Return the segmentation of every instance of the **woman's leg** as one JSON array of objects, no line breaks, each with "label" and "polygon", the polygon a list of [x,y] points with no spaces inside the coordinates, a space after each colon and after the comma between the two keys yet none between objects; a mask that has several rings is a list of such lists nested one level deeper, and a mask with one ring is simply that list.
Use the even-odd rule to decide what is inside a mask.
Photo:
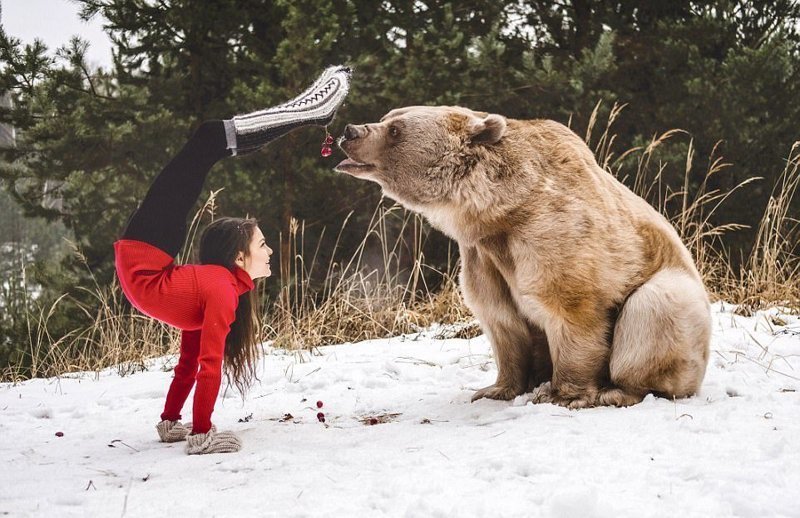
[{"label": "woman's leg", "polygon": [[201,330],[183,331],[181,336],[180,353],[178,364],[174,367],[174,376],[169,389],[161,419],[169,421],[176,421],[181,419],[181,412],[184,404],[195,382],[198,369],[198,360],[200,348]]},{"label": "woman's leg", "polygon": [[329,67],[311,87],[297,97],[285,103],[265,110],[237,116],[230,120],[204,121],[191,138],[155,179],[139,208],[131,216],[122,238],[147,242],[174,257],[182,247],[187,233],[186,222],[190,211],[200,195],[208,173],[215,163],[226,156],[251,153],[296,128],[309,124],[326,125],[330,123],[349,90],[350,69],[346,67]]},{"label": "woman's leg", "polygon": [[183,246],[187,230],[186,226],[187,216],[199,197],[208,173],[213,165],[222,158],[230,155],[231,151],[227,149],[224,122],[219,120],[203,122],[191,138],[156,178],[138,209],[132,215],[121,238],[146,242],[175,257]]},{"label": "woman's leg", "polygon": [[194,384],[198,369],[198,363],[201,330],[182,331],[180,350],[180,358],[174,369],[174,376],[169,388],[164,409],[161,415],[161,421],[156,426],[161,442],[174,442],[183,441],[191,431],[191,424],[180,423],[182,408]]}]

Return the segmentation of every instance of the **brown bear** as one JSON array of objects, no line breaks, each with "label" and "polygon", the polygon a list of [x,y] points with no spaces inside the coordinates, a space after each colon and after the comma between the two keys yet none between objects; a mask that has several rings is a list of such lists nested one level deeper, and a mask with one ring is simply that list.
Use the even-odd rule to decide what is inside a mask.
[{"label": "brown bear", "polygon": [[588,146],[567,127],[551,120],[516,120],[459,107],[413,106],[392,110],[376,123],[347,126],[338,144],[349,157],[336,166],[337,171],[380,184],[385,194],[426,217],[431,224],[458,242],[461,259],[460,285],[467,305],[473,310],[492,346],[498,370],[496,384],[478,390],[472,399],[487,398],[508,400],[532,390],[531,400],[576,408],[600,405],[626,406],[640,402],[647,393],[678,399],[697,393],[708,362],[711,321],[708,297],[691,255],[668,220],[598,165]]}]

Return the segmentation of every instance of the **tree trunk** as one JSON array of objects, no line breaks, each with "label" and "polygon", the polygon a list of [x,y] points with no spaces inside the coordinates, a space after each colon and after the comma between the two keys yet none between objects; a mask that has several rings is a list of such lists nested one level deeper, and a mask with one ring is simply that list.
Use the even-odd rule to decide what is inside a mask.
[{"label": "tree trunk", "polygon": [[589,0],[573,0],[575,34],[572,42],[573,48],[573,56],[577,59],[579,59],[583,50],[591,45],[591,6]]}]

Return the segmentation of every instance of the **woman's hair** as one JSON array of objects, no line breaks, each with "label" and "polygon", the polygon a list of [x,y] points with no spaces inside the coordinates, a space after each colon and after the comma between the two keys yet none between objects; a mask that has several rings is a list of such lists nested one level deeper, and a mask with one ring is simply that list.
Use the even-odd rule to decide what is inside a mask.
[{"label": "woman's hair", "polygon": [[[226,339],[225,350],[225,372],[229,382],[233,383],[242,395],[256,377],[256,362],[258,354],[258,329],[259,325],[257,313],[259,302],[257,291],[254,289],[240,296],[235,318]],[[250,243],[257,225],[257,220],[249,219],[223,217],[217,219],[207,226],[201,235],[199,251],[200,264],[212,264],[224,266],[232,270],[236,265],[236,257],[241,252],[248,257]]]}]

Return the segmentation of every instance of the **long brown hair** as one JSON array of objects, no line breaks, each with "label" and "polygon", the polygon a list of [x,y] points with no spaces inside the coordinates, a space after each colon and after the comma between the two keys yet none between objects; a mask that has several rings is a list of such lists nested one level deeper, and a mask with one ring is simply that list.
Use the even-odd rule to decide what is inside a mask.
[{"label": "long brown hair", "polygon": [[[240,296],[235,318],[226,339],[224,369],[229,383],[233,383],[243,395],[256,377],[256,363],[259,343],[258,336],[259,324],[257,310],[260,306],[257,290],[254,289]],[[249,246],[258,223],[253,219],[223,217],[216,220],[207,226],[200,237],[199,258],[201,264],[212,264],[224,266],[232,270],[236,267],[235,260],[241,251],[245,256],[249,256]]]}]

